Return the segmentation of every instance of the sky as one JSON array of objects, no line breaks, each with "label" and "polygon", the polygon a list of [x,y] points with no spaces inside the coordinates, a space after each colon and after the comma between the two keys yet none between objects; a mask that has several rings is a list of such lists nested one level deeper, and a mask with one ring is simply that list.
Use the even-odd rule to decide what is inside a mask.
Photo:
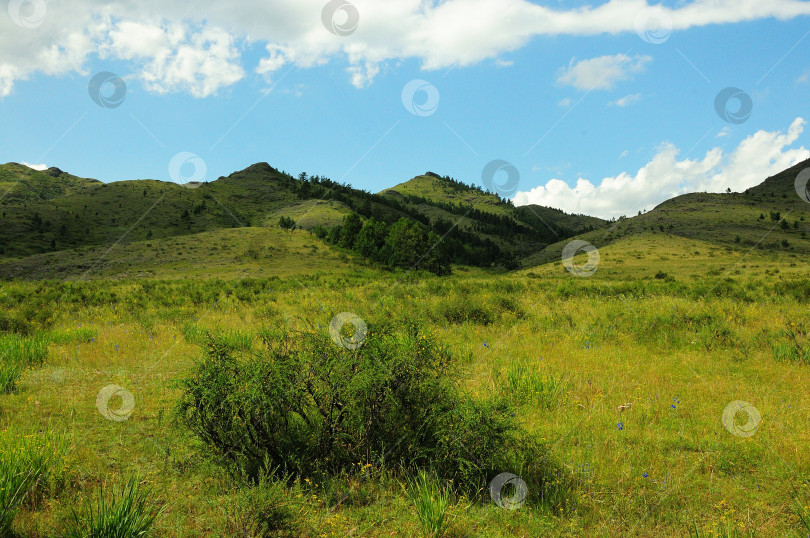
[{"label": "sky", "polygon": [[807,121],[810,117],[810,0],[684,0],[651,4],[644,0],[576,1],[478,0],[243,0],[235,4],[210,0],[181,1],[9,0],[0,20],[0,162],[21,162],[37,168],[55,166],[75,175],[113,181],[149,178],[176,182],[213,180],[262,161],[294,175],[306,171],[376,193],[428,171],[482,186],[521,205],[534,203],[606,218],[637,214],[681,193],[741,191],[810,156]]}]

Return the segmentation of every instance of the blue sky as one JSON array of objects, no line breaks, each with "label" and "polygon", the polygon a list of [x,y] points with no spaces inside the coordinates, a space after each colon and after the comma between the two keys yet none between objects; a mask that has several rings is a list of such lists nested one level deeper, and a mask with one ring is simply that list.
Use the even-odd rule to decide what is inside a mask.
[{"label": "blue sky", "polygon": [[[429,170],[481,185],[483,168],[495,158],[510,162],[520,173],[515,203],[538,203],[608,218],[649,208],[674,195],[695,190],[741,190],[810,156],[804,119],[810,118],[810,3],[795,0],[669,3],[656,7],[637,0],[602,2],[549,2],[457,0],[442,2],[343,3],[331,33],[322,22],[326,2],[304,0],[255,3],[248,1],[230,11],[204,1],[167,7],[147,2],[136,11],[127,3],[72,9],[57,2],[11,0],[0,21],[0,160],[59,167],[74,174],[109,181],[146,178],[177,180],[168,165],[179,152],[195,153],[205,165],[205,179],[212,180],[262,160],[291,173],[319,174],[375,192]],[[105,108],[92,100],[87,85],[98,72],[109,72],[127,83],[120,106]],[[750,114],[733,123],[722,119],[715,106],[716,96],[727,87],[739,88],[752,104]],[[513,196],[502,188],[506,172],[494,177],[493,190]],[[187,178],[196,170],[188,163],[181,171]],[[402,89],[425,87],[410,98]],[[100,86],[104,97],[114,90],[110,83]],[[735,113],[740,102],[732,98],[727,109]]]}]

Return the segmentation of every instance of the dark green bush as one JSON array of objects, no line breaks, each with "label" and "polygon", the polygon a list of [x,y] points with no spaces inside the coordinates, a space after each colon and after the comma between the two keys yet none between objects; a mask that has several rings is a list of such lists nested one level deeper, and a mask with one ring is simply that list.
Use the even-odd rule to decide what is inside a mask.
[{"label": "dark green bush", "polygon": [[492,311],[484,305],[476,302],[478,300],[465,296],[443,300],[438,305],[439,313],[449,322],[455,324],[460,324],[466,322],[470,322],[482,325],[490,325],[494,320],[494,315]]},{"label": "dark green bush", "polygon": [[220,340],[210,337],[206,356],[180,384],[184,391],[177,408],[179,418],[237,474],[258,477],[268,466],[297,477],[342,473],[363,462],[402,470],[426,469],[454,482],[468,494],[486,490],[487,481],[503,471],[523,472],[533,498],[563,499],[550,493],[562,487],[542,447],[520,430],[513,414],[504,401],[477,401],[458,389],[458,370],[449,351],[413,325],[400,332],[387,329],[368,332],[363,346],[355,350],[343,349],[325,335],[314,332],[263,331],[263,350],[239,353]]}]

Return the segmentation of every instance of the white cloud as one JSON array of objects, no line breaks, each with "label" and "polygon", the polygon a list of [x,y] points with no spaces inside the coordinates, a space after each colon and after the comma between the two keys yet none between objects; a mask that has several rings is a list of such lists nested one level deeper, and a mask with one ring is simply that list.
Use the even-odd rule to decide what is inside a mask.
[{"label": "white cloud", "polygon": [[[609,0],[595,7],[557,8],[527,0],[445,0],[440,2],[421,0],[382,2],[378,0],[350,0],[357,8],[359,23],[356,32],[342,38],[325,30],[320,17],[326,0],[245,0],[236,3],[202,0],[190,4],[148,0],[47,2],[47,14],[41,26],[26,29],[15,24],[7,13],[0,13],[0,97],[10,94],[16,82],[30,78],[35,72],[53,76],[75,73],[87,75],[87,60],[96,55],[129,62],[151,92],[185,91],[203,97],[240,80],[248,70],[269,74],[288,64],[308,68],[340,57],[348,60],[348,79],[358,87],[370,84],[385,62],[414,58],[427,70],[469,65],[487,59],[496,60],[539,36],[636,33],[636,15],[649,9],[648,0]],[[810,14],[810,2],[795,0],[693,0],[662,9],[671,19],[674,32],[697,26],[734,23],[774,17],[784,19]],[[245,44],[265,45],[268,53],[258,65],[244,66],[239,47]]]},{"label": "white cloud", "polygon": [[126,60],[133,60],[142,65],[140,77],[148,90],[160,93],[179,91],[187,91],[196,97],[206,97],[215,93],[218,89],[232,85],[244,76],[244,70],[238,63],[240,55],[230,34],[221,29],[206,26],[195,31],[187,27],[171,24],[162,25],[156,23],[120,22],[113,27],[108,35],[108,41],[101,50],[102,53]]},{"label": "white cloud", "polygon": [[23,161],[21,164],[25,166],[34,170],[43,171],[48,169],[48,166],[45,164],[31,164]]},{"label": "white cloud", "polygon": [[728,136],[731,132],[730,126],[726,126],[717,133],[716,138],[720,138]]},{"label": "white cloud", "polygon": [[630,154],[629,150],[625,150],[620,154],[619,158],[620,160],[626,157]]},{"label": "white cloud", "polygon": [[624,54],[618,54],[612,56],[608,55],[581,61],[575,63],[575,59],[572,59],[568,67],[560,70],[557,79],[559,83],[573,86],[578,89],[587,91],[599,89],[610,89],[618,82],[629,78],[632,73],[636,73],[642,70],[645,64],[653,59],[649,56],[636,56],[632,58]]},{"label": "white cloud", "polygon": [[607,103],[611,106],[626,107],[635,102],[641,99],[641,93],[636,93],[634,94],[630,94],[623,97],[614,101]]},{"label": "white cloud", "polygon": [[562,98],[557,104],[562,107],[567,107],[571,106],[572,102],[573,101],[569,98]]},{"label": "white cloud", "polygon": [[597,186],[581,177],[573,188],[560,179],[551,179],[544,185],[516,193],[513,199],[515,205],[535,204],[559,208],[567,212],[584,213],[607,218],[634,214],[641,210],[647,210],[672,197],[688,192],[723,192],[729,187],[734,191],[743,191],[762,182],[766,178],[809,158],[810,151],[802,146],[791,148],[804,130],[805,120],[797,117],[784,133],[760,130],[744,139],[734,151],[727,155],[718,147],[708,151],[702,160],[678,159],[679,149],[671,143],[664,143],[652,160],[632,175],[625,172],[613,177],[605,177]]}]

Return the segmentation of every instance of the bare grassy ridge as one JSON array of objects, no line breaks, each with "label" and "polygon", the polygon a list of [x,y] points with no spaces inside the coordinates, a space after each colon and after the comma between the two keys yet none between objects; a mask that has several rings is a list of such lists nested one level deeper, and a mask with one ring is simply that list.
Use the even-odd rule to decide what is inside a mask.
[{"label": "bare grassy ridge", "polygon": [[[419,501],[419,511],[439,509],[447,525],[445,536],[783,536],[807,535],[810,470],[810,362],[807,313],[810,286],[804,264],[788,255],[732,253],[706,243],[656,234],[619,242],[600,250],[602,260],[594,277],[576,278],[556,263],[508,275],[461,269],[448,278],[343,268],[314,277],[204,279],[191,268],[188,280],[7,283],[0,288],[0,328],[47,343],[47,357],[24,368],[14,390],[0,397],[0,429],[20,437],[35,428],[63,436],[68,447],[60,461],[60,485],[33,491],[14,518],[13,528],[23,536],[50,536],[104,484],[110,491],[139,476],[151,506],[161,507],[152,536],[417,536],[443,525],[427,525],[412,500],[415,486],[386,466],[357,461],[356,469],[326,479],[268,480],[250,489],[212,460],[206,448],[171,417],[181,390],[176,384],[202,358],[205,333],[211,332],[247,353],[259,344],[259,330],[272,325],[325,331],[335,314],[350,310],[371,324],[416,322],[456,355],[464,372],[462,388],[476,398],[504,395],[521,425],[546,443],[572,483],[573,508],[561,514],[530,504],[512,512],[488,502],[486,491],[477,500],[451,494],[448,506]],[[751,437],[734,436],[722,423],[723,408],[736,399],[752,403],[763,419]],[[107,420],[95,406],[101,387],[118,384],[134,396],[134,409],[126,421]]]}]

